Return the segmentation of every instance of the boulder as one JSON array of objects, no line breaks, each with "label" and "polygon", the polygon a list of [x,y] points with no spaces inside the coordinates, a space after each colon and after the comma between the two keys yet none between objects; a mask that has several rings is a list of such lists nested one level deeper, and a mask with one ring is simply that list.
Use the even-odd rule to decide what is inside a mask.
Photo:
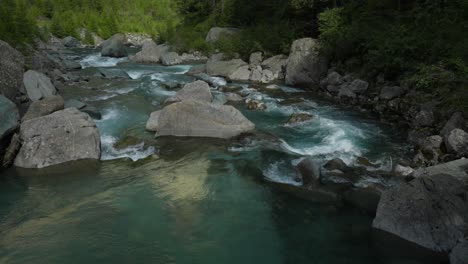
[{"label": "boulder", "polygon": [[70,99],[70,100],[65,101],[64,106],[64,108],[75,108],[79,110],[80,110],[86,107],[87,105],[84,103],[78,100],[74,99]]},{"label": "boulder", "polygon": [[101,44],[101,55],[107,57],[114,57],[119,58],[128,56],[127,50],[125,46],[126,40],[125,35],[121,34],[116,34]]},{"label": "boulder", "polygon": [[450,254],[450,264],[468,264],[468,240],[463,239],[455,248],[454,248]]},{"label": "boulder", "polygon": [[263,53],[261,52],[255,52],[250,55],[249,62],[252,69],[256,68],[257,66],[261,65],[261,64],[263,60]]},{"label": "boulder", "polygon": [[200,52],[196,52],[198,51],[191,53],[182,53],[182,55],[180,55],[181,59],[183,62],[184,63],[197,63],[206,62],[208,59],[208,57],[207,57]]},{"label": "boulder", "polygon": [[130,46],[140,47],[141,46],[146,42],[148,41],[152,41],[152,40],[151,36],[147,34],[131,33],[126,33],[125,36],[126,40],[126,44]]},{"label": "boulder", "polygon": [[405,93],[405,89],[399,86],[385,86],[381,89],[380,94],[380,99],[383,100],[391,100],[400,97]]},{"label": "boulder", "polygon": [[338,96],[340,97],[355,98],[357,97],[356,93],[355,93],[350,89],[349,85],[343,84],[339,89]]},{"label": "boulder", "polygon": [[29,107],[28,110],[22,119],[22,122],[32,119],[50,114],[57,111],[65,109],[64,108],[64,101],[62,97],[60,96],[51,96],[38,101],[33,102]]},{"label": "boulder", "polygon": [[421,246],[427,249],[437,252],[448,252],[455,247],[458,241],[463,238],[468,230],[468,199],[468,191],[458,179],[446,174],[436,174],[422,177],[388,190],[384,192],[381,198],[373,224],[373,228],[384,231]]},{"label": "boulder", "polygon": [[211,28],[206,37],[206,42],[211,43],[217,42],[218,41],[223,37],[229,37],[234,35],[240,32],[240,30],[236,28],[228,28],[215,27]]},{"label": "boulder", "polygon": [[243,98],[239,95],[235,93],[229,92],[225,94],[225,97],[227,101],[232,102],[238,102],[243,101]]},{"label": "boulder", "polygon": [[78,70],[82,68],[81,64],[77,62],[72,60],[64,59],[61,63],[64,69],[69,70]]},{"label": "boulder", "polygon": [[10,141],[10,143],[5,151],[5,152],[2,163],[2,168],[6,168],[10,167],[13,163],[16,156],[21,146],[21,141],[18,134],[16,132],[12,137]]},{"label": "boulder", "polygon": [[130,56],[130,60],[134,62],[145,63],[159,63],[159,62],[161,58],[162,54],[167,53],[169,50],[169,46],[165,45],[157,45],[154,41],[150,40],[148,40],[143,43],[141,51],[135,54],[137,55],[133,56]]},{"label": "boulder", "polygon": [[321,176],[320,166],[316,161],[311,158],[306,158],[300,162],[296,167],[297,172],[298,172],[301,177],[303,185],[306,186],[316,186],[320,184],[320,180]]},{"label": "boulder", "polygon": [[75,48],[81,45],[81,42],[77,39],[75,37],[69,36],[67,37],[65,37],[62,41],[63,45],[68,48]]},{"label": "boulder", "polygon": [[463,130],[459,129],[453,129],[448,135],[445,139],[445,145],[449,153],[455,154],[460,156],[464,156],[468,155],[468,133]]},{"label": "boulder", "polygon": [[85,107],[81,109],[82,112],[88,114],[90,117],[94,119],[99,120],[102,118],[102,114],[100,112],[96,107],[90,105],[86,105]]},{"label": "boulder", "polygon": [[293,85],[306,86],[319,84],[322,77],[327,73],[328,67],[328,63],[326,59],[318,53],[320,46],[317,40],[310,38],[305,38],[294,41],[292,45],[286,68],[286,75],[285,79],[287,85]]},{"label": "boulder", "polygon": [[451,117],[444,126],[440,133],[442,135],[440,136],[446,137],[452,130],[457,128],[460,129],[467,131],[468,131],[466,120],[461,112],[455,112]]},{"label": "boulder", "polygon": [[272,71],[268,69],[264,69],[262,72],[262,76],[260,82],[263,83],[269,83],[278,79],[279,79],[278,74],[273,73]]},{"label": "boulder", "polygon": [[16,130],[19,124],[19,120],[20,118],[17,106],[11,101],[3,95],[0,95],[0,121],[1,119],[0,126],[0,142],[4,141]]},{"label": "boulder", "polygon": [[225,77],[227,78],[233,74],[237,71],[242,67],[247,66],[247,70],[249,65],[245,62],[239,59],[235,59],[229,61],[209,60],[206,65],[207,74],[213,76],[218,76]]},{"label": "boulder", "polygon": [[184,61],[182,59],[177,52],[166,52],[161,55],[161,63],[164,65],[168,66],[180,64]]},{"label": "boulder", "polygon": [[49,78],[43,74],[35,71],[30,70],[25,73],[23,78],[24,86],[26,90],[28,96],[32,101],[36,101],[41,99],[55,95],[57,93],[56,89]]},{"label": "boulder", "polygon": [[[249,72],[250,74],[250,78],[249,76],[250,81],[255,82],[261,82],[262,80],[263,75],[263,71],[261,67],[262,66],[258,66],[254,68],[253,68],[251,72]],[[250,68],[252,68],[251,65]]]},{"label": "boulder", "polygon": [[204,64],[199,64],[201,65],[192,66],[186,74],[192,76],[201,74],[206,73],[206,65]]},{"label": "boulder", "polygon": [[99,132],[94,122],[88,115],[73,108],[69,108],[49,115],[29,120],[22,123],[20,131],[20,137],[23,142],[22,146],[15,160],[14,165],[23,168],[43,168],[72,161],[92,159],[90,160],[99,160],[101,152]]},{"label": "boulder", "polygon": [[323,167],[329,171],[338,171],[345,172],[349,170],[349,168],[345,162],[341,159],[339,158],[335,158],[335,159],[328,161]]},{"label": "boulder", "polygon": [[434,166],[418,169],[411,175],[415,178],[427,177],[446,173],[456,178],[462,182],[468,187],[468,159],[461,159],[453,161],[447,163],[439,164]]},{"label": "boulder", "polygon": [[414,126],[419,127],[429,127],[433,125],[435,121],[434,119],[434,115],[432,111],[424,110],[419,111],[414,118],[413,123]]},{"label": "boulder", "polygon": [[23,78],[25,59],[23,55],[19,52],[13,48],[7,43],[0,40],[0,94],[2,94],[11,101],[16,102],[16,98],[20,93],[21,87],[23,87]]},{"label": "boulder", "polygon": [[243,116],[242,113],[232,106],[224,105],[216,105],[204,102],[190,100],[172,104],[164,108],[159,116],[156,136],[202,137],[223,138],[225,139],[234,137],[246,132],[251,131],[255,129],[255,125]]},{"label": "boulder", "polygon": [[156,112],[152,112],[149,119],[148,120],[146,124],[146,130],[153,132],[156,132],[158,128],[158,123],[159,117],[161,113],[161,111],[154,111]]},{"label": "boulder", "polygon": [[205,102],[211,102],[213,101],[213,97],[209,86],[206,82],[202,81],[199,81],[201,80],[186,84],[180,91],[178,91],[174,97],[170,98],[166,101],[167,103],[174,102],[184,101],[189,100],[193,100]]},{"label": "boulder", "polygon": [[265,70],[268,70],[272,72],[273,76],[277,79],[281,79],[281,80],[285,78],[286,64],[287,66],[288,57],[284,55],[276,55],[278,56],[271,57],[265,60],[261,63],[261,67]]},{"label": "boulder", "polygon": [[249,98],[245,101],[248,110],[255,110],[259,111],[266,110],[266,108],[267,108],[265,104],[259,100],[250,98]]},{"label": "boulder", "polygon": [[250,77],[251,73],[250,69],[249,71],[249,66],[242,66],[236,70],[231,74],[228,77],[228,79],[235,81],[248,81]]},{"label": "boulder", "polygon": [[291,124],[289,125],[300,123],[313,119],[314,117],[313,115],[305,113],[295,113],[291,115],[287,122],[287,124]]},{"label": "boulder", "polygon": [[341,85],[344,83],[344,79],[343,76],[338,73],[334,71],[330,71],[332,72],[328,73],[327,77],[323,79],[320,83],[320,86],[324,89],[328,88],[326,87],[329,86],[336,86],[336,87]]},{"label": "boulder", "polygon": [[369,83],[365,81],[358,79],[356,79],[346,86],[351,91],[356,94],[361,94],[367,91],[368,87],[369,87]]}]

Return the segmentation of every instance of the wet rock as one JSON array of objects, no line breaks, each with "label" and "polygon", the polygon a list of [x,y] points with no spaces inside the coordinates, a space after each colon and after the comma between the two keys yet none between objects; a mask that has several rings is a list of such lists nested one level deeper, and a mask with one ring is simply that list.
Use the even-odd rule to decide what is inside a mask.
[{"label": "wet rock", "polygon": [[264,103],[258,100],[249,98],[249,99],[245,100],[247,101],[245,102],[248,110],[257,110],[259,111],[266,110],[267,107],[266,106]]},{"label": "wet rock", "polygon": [[429,127],[433,125],[435,121],[433,111],[423,110],[416,114],[416,115],[413,121],[413,125],[416,127]]},{"label": "wet rock", "polygon": [[320,181],[321,175],[320,166],[316,161],[311,158],[306,158],[300,162],[296,167],[297,172],[298,172],[301,177],[303,185],[306,186],[316,186],[320,185]]},{"label": "wet rock", "polygon": [[223,138],[227,139],[255,129],[255,125],[242,115],[242,113],[232,106],[224,105],[216,105],[199,101],[189,100],[171,104],[163,109],[158,119],[157,132],[157,136],[201,137]]},{"label": "wet rock", "polygon": [[102,56],[109,57],[114,57],[119,58],[128,56],[127,50],[125,46],[126,40],[125,35],[121,34],[116,34],[101,44],[101,52]]},{"label": "wet rock", "polygon": [[249,70],[249,66],[242,66],[233,72],[228,76],[227,76],[230,80],[237,81],[247,81],[249,80],[251,75],[251,71]]},{"label": "wet rock", "polygon": [[314,117],[313,115],[305,113],[296,113],[291,115],[287,122],[287,124],[295,124],[307,121],[313,119]]},{"label": "wet rock", "polygon": [[69,70],[78,70],[82,68],[81,64],[75,61],[64,59],[66,60],[62,60],[62,64],[64,69]]},{"label": "wet rock", "polygon": [[169,51],[169,46],[165,45],[157,45],[154,41],[150,40],[148,40],[143,43],[141,51],[136,54],[135,56],[131,56],[129,57],[130,61],[142,63],[159,63],[161,56]]},{"label": "wet rock", "polygon": [[72,161],[91,159],[92,160],[99,160],[101,151],[100,148],[100,139],[99,132],[93,120],[87,115],[74,108],[69,108],[49,115],[29,120],[22,123],[20,131],[20,137],[23,142],[22,146],[14,162],[15,166],[23,168],[43,168]]},{"label": "wet rock", "polygon": [[158,123],[159,117],[161,113],[161,111],[154,111],[156,112],[152,112],[149,119],[148,120],[146,124],[146,130],[154,132],[156,132],[158,127]]},{"label": "wet rock", "polygon": [[23,78],[24,86],[29,97],[32,101],[36,101],[41,99],[55,95],[57,93],[56,89],[49,78],[43,74],[35,71],[29,70],[24,74]]},{"label": "wet rock", "polygon": [[68,48],[76,48],[80,46],[81,44],[81,42],[77,39],[75,37],[69,36],[67,37],[65,37],[62,41],[63,45]]},{"label": "wet rock", "polygon": [[70,99],[70,100],[65,101],[64,106],[66,108],[75,108],[79,110],[80,110],[86,107],[87,105],[84,103],[78,100],[74,99]]},{"label": "wet rock", "polygon": [[230,37],[240,32],[240,30],[236,28],[228,28],[215,27],[211,28],[206,37],[206,42],[210,43],[214,43],[220,40],[221,38],[226,37]]},{"label": "wet rock", "polygon": [[206,82],[202,81],[194,81],[196,82],[189,83],[184,86],[184,88],[177,92],[175,96],[166,100],[166,103],[182,101],[189,100],[195,100],[205,102],[211,102],[213,101],[213,97],[209,86]]},{"label": "wet rock", "polygon": [[405,93],[405,89],[401,87],[397,86],[386,86],[382,88],[380,94],[380,99],[383,100],[391,100],[401,96]]},{"label": "wet rock", "polygon": [[81,111],[87,114],[92,118],[98,120],[102,119],[102,115],[99,110],[95,107],[90,105],[85,106],[87,107],[81,109]]},{"label": "wet rock", "polygon": [[[247,74],[246,80],[250,77],[250,73],[246,74],[246,71],[248,71],[248,64],[243,61],[239,59],[233,59],[235,60],[225,61],[215,61],[209,60],[206,65],[207,73],[208,74],[212,76],[219,76],[228,78],[242,67],[242,69],[243,75]],[[237,72],[235,77],[241,73]]]},{"label": "wet rock", "polygon": [[10,143],[5,152],[5,154],[3,158],[2,166],[3,168],[7,168],[11,166],[12,165],[17,154],[18,153],[21,146],[21,141],[19,135],[15,133],[12,137]]},{"label": "wet rock", "polygon": [[372,163],[369,159],[368,159],[364,157],[356,157],[356,162],[357,164],[362,166],[369,167],[377,168],[380,166],[377,164]]},{"label": "wet rock", "polygon": [[462,239],[455,248],[453,248],[451,253],[450,254],[450,264],[468,264],[468,240],[464,239]]},{"label": "wet rock", "polygon": [[0,93],[10,100],[15,102],[17,95],[20,94],[21,87],[23,86],[23,76],[25,60],[24,56],[18,51],[13,48],[7,43],[0,40]]},{"label": "wet rock", "polygon": [[278,85],[274,84],[270,85],[269,85],[265,87],[265,89],[270,90],[279,90],[282,88]]},{"label": "wet rock", "polygon": [[167,52],[162,54],[160,59],[162,64],[168,66],[170,66],[180,64],[184,61],[182,59],[177,52]]},{"label": "wet rock", "polygon": [[[19,120],[20,118],[17,106],[11,101],[3,95],[0,95],[0,121],[1,119],[0,126],[0,142],[8,141],[8,139],[11,135],[17,128],[19,125]],[[0,151],[1,153],[1,148]]]},{"label": "wet rock", "polygon": [[243,97],[242,97],[239,95],[235,93],[226,93],[225,96],[227,101],[232,102],[239,102],[243,101]]},{"label": "wet rock", "polygon": [[287,85],[294,85],[305,86],[318,84],[323,76],[327,73],[328,67],[328,63],[326,59],[319,54],[319,44],[317,40],[310,38],[305,38],[294,41],[292,45],[286,68],[286,73],[285,80]]},{"label": "wet rock", "polygon": [[102,77],[112,79],[131,79],[127,72],[121,69],[111,69],[101,68],[103,69],[99,69],[99,73]]},{"label": "wet rock", "polygon": [[468,155],[468,133],[463,130],[459,129],[453,129],[448,135],[445,139],[445,145],[446,147],[448,152],[461,156],[464,156]]},{"label": "wet rock", "polygon": [[28,110],[22,119],[22,122],[39,117],[51,114],[52,113],[64,109],[64,101],[62,97],[60,96],[53,96],[42,99],[43,100],[33,102],[29,107]]},{"label": "wet rock", "polygon": [[447,122],[441,131],[440,134],[444,137],[448,136],[449,133],[453,130],[457,128],[466,131],[468,130],[466,121],[462,113],[460,112],[455,112]]},{"label": "wet rock", "polygon": [[468,230],[468,199],[467,201],[468,191],[463,186],[462,182],[451,176],[446,174],[437,174],[422,177],[414,180],[409,183],[403,183],[399,186],[388,190],[384,192],[380,201],[377,212],[376,217],[373,222],[373,227],[377,229],[390,233],[428,249],[437,252],[448,252],[455,247],[458,241],[463,238]]},{"label": "wet rock", "polygon": [[115,143],[114,142],[113,148],[115,148],[117,150],[122,150],[130,147],[135,146],[142,144],[144,145],[145,143],[143,140],[132,136],[126,136]]},{"label": "wet rock", "polygon": [[324,168],[330,171],[339,170],[337,171],[345,172],[349,170],[349,168],[345,162],[341,159],[339,158],[335,158],[335,159],[328,161],[324,166]]}]

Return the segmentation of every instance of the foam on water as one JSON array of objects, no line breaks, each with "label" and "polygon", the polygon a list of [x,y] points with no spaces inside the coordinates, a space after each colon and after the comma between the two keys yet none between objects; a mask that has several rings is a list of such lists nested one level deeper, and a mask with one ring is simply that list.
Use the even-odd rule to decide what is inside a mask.
[{"label": "foam on water", "polygon": [[152,146],[146,148],[144,143],[137,144],[123,149],[115,149],[113,145],[117,142],[117,138],[109,135],[103,135],[101,138],[102,152],[101,156],[101,160],[113,160],[117,159],[128,158],[133,161],[137,161],[141,159],[144,159],[156,153],[156,149]]},{"label": "foam on water", "polygon": [[294,175],[292,175],[287,171],[280,169],[288,167],[285,161],[279,161],[269,165],[263,172],[264,177],[268,180],[270,181],[287,184],[296,186],[300,186],[303,184],[302,183],[294,180]]},{"label": "foam on water", "polygon": [[80,61],[82,68],[97,67],[113,67],[117,65],[118,63],[123,62],[128,60],[128,58],[120,58],[104,57],[99,53],[95,53],[90,55],[89,55],[84,58]]}]

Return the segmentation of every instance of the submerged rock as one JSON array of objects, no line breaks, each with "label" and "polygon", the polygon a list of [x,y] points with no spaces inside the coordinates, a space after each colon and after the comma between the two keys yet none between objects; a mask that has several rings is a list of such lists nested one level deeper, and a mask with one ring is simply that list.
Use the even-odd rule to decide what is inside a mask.
[{"label": "submerged rock", "polygon": [[88,115],[73,108],[69,108],[49,115],[29,120],[22,123],[20,131],[20,138],[24,142],[14,162],[15,166],[23,168],[43,168],[72,161],[89,159],[94,160],[99,160],[101,152],[99,132],[94,122]]},{"label": "submerged rock", "polygon": [[266,105],[262,102],[258,100],[249,98],[249,99],[246,100],[246,105],[248,110],[255,110],[260,111],[265,110],[267,109]]},{"label": "submerged rock", "polygon": [[232,106],[222,105],[216,105],[205,102],[189,100],[172,104],[164,108],[161,112],[157,121],[157,136],[201,137],[225,138],[225,139],[237,136],[241,134],[255,129],[255,125],[242,115],[242,113]]},{"label": "submerged rock", "polygon": [[468,191],[458,179],[446,174],[436,174],[422,177],[388,190],[383,194],[379,204],[376,216],[373,222],[373,227],[380,230],[393,234],[401,238],[417,244],[423,247],[436,252],[448,252],[455,247],[458,241],[463,238],[468,230],[468,199]]},{"label": "submerged rock", "polygon": [[7,43],[0,40],[0,93],[10,100],[16,103],[16,98],[20,91],[23,84],[23,76],[25,60],[24,56],[20,52],[13,48]]},{"label": "submerged rock", "polygon": [[305,113],[296,113],[291,115],[287,122],[289,124],[295,124],[307,121],[313,119],[314,117],[313,115]]},{"label": "submerged rock", "polygon": [[324,166],[324,168],[330,171],[334,171],[337,170],[343,172],[345,172],[349,170],[349,168],[345,162],[341,159],[339,158],[335,158],[335,159],[328,161]]},{"label": "submerged rock", "polygon": [[125,46],[126,40],[125,35],[121,34],[116,34],[101,44],[101,52],[102,56],[109,57],[114,57],[119,58],[128,56],[128,54],[127,50]]},{"label": "submerged rock", "polygon": [[25,88],[29,98],[33,101],[37,101],[43,98],[54,96],[57,92],[55,87],[49,78],[43,74],[35,71],[29,70],[24,75],[23,79]]},{"label": "submerged rock", "polygon": [[328,69],[328,64],[326,59],[319,54],[319,44],[317,40],[310,38],[305,38],[294,41],[292,45],[286,68],[286,74],[285,79],[287,85],[298,85],[303,86],[319,84],[322,76],[326,74]]},{"label": "submerged rock", "polygon": [[65,109],[64,108],[64,101],[62,97],[60,96],[53,96],[42,99],[43,100],[33,102],[29,107],[27,113],[23,116],[22,121],[24,122],[28,120],[47,115],[57,111]]}]

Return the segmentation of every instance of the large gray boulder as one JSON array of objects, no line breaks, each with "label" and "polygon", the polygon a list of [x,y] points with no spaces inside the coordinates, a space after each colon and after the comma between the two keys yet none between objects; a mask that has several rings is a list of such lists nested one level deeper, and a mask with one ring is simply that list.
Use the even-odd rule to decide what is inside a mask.
[{"label": "large gray boulder", "polygon": [[288,57],[285,55],[278,55],[269,58],[263,61],[261,64],[262,69],[271,71],[275,79],[279,79],[281,80],[285,78],[286,64],[287,66]]},{"label": "large gray boulder", "polygon": [[23,80],[24,66],[25,60],[23,55],[19,52],[13,48],[6,42],[0,40],[0,94],[2,94],[7,98],[16,103],[16,97],[20,92],[21,88],[23,85]]},{"label": "large gray boulder", "polygon": [[182,57],[176,52],[166,52],[161,55],[161,62],[163,65],[170,66],[174,65],[181,64],[183,61]]},{"label": "large gray boulder", "polygon": [[101,55],[107,57],[114,57],[119,58],[128,56],[128,53],[125,45],[126,41],[126,39],[125,35],[121,34],[116,34],[102,43],[101,46]]},{"label": "large gray boulder", "polygon": [[446,136],[445,141],[445,145],[447,149],[449,152],[460,156],[464,156],[468,155],[468,133],[463,130],[457,128],[453,130]]},{"label": "large gray boulder", "polygon": [[440,134],[444,137],[448,136],[449,133],[456,128],[468,131],[467,123],[463,115],[463,113],[459,112],[455,112],[447,122],[441,131]]},{"label": "large gray boulder", "polygon": [[401,96],[405,93],[405,89],[403,87],[397,86],[384,86],[381,90],[380,95],[380,99],[383,100],[391,100],[397,98]]},{"label": "large gray boulder", "polygon": [[20,138],[24,142],[15,160],[14,165],[23,168],[43,168],[72,161],[83,160],[98,160],[101,154],[100,143],[100,135],[95,123],[88,115],[74,108],[69,108],[46,116],[40,117],[23,122],[20,129]]},{"label": "large gray boulder", "polygon": [[0,95],[0,121],[1,119],[0,126],[0,141],[2,141],[9,136],[16,130],[19,124],[19,120],[20,118],[17,106],[11,101],[3,95]]},{"label": "large gray boulder", "polygon": [[186,84],[182,89],[178,91],[174,97],[168,99],[167,101],[168,103],[172,102],[176,102],[190,100],[195,100],[205,102],[211,102],[213,101],[213,97],[210,90],[210,86],[205,82],[200,80],[190,83]]},{"label": "large gray boulder", "polygon": [[81,45],[81,42],[77,39],[75,37],[69,36],[67,37],[65,37],[62,41],[63,45],[68,48],[75,48]]},{"label": "large gray boulder", "polygon": [[23,122],[28,120],[47,115],[60,110],[63,110],[65,102],[61,96],[53,96],[42,99],[43,100],[33,102],[29,107],[26,113],[23,117],[22,120]]},{"label": "large gray boulder", "polygon": [[168,52],[169,50],[169,46],[165,45],[157,45],[154,41],[150,40],[148,40],[143,43],[141,51],[136,54],[135,56],[131,56],[130,59],[131,61],[143,63],[159,63],[162,55]]},{"label": "large gray boulder", "polygon": [[450,175],[444,174],[424,176],[407,183],[403,183],[398,187],[389,189],[383,193],[378,208],[376,216],[373,222],[373,227],[389,233],[433,251],[447,253],[456,246],[458,241],[464,237],[468,230],[468,191],[460,181]]},{"label": "large gray boulder", "polygon": [[233,81],[248,81],[250,78],[251,80],[251,71],[249,70],[249,66],[242,66],[228,76],[228,80],[229,79]]},{"label": "large gray boulder", "polygon": [[29,70],[24,74],[23,78],[24,86],[26,90],[28,96],[32,101],[36,101],[41,99],[55,95],[57,92],[55,87],[49,78],[43,74],[35,71]]},{"label": "large gray boulder", "polygon": [[149,131],[156,132],[158,127],[158,123],[159,117],[161,113],[161,111],[154,111],[156,112],[151,113],[150,117],[147,122],[146,125],[146,130]]},{"label": "large gray boulder", "polygon": [[319,54],[319,50],[320,46],[317,40],[310,38],[305,38],[294,41],[292,45],[286,68],[286,85],[297,85],[302,86],[317,85],[323,76],[327,73],[328,67],[327,60]]},{"label": "large gray boulder", "polygon": [[234,35],[240,32],[240,30],[236,28],[228,28],[215,27],[211,28],[206,37],[206,42],[211,43],[217,42],[218,41],[223,37],[229,37]]},{"label": "large gray boulder", "polygon": [[462,182],[468,187],[468,159],[461,159],[453,161],[446,163],[440,164],[430,167],[420,168],[411,175],[416,178],[426,177],[433,176],[441,174],[448,174],[456,178]]},{"label": "large gray boulder", "polygon": [[219,76],[227,78],[232,75],[242,67],[247,66],[248,68],[248,64],[242,60],[238,59],[227,61],[210,60],[207,62],[206,67],[207,74],[208,74],[212,76]]},{"label": "large gray boulder", "polygon": [[453,249],[450,255],[450,264],[468,264],[468,240],[463,240]]},{"label": "large gray boulder", "polygon": [[242,115],[242,113],[232,106],[222,105],[217,105],[198,101],[190,100],[172,104],[164,108],[161,112],[157,121],[157,136],[201,137],[222,138],[227,139],[255,129],[255,125]]}]

